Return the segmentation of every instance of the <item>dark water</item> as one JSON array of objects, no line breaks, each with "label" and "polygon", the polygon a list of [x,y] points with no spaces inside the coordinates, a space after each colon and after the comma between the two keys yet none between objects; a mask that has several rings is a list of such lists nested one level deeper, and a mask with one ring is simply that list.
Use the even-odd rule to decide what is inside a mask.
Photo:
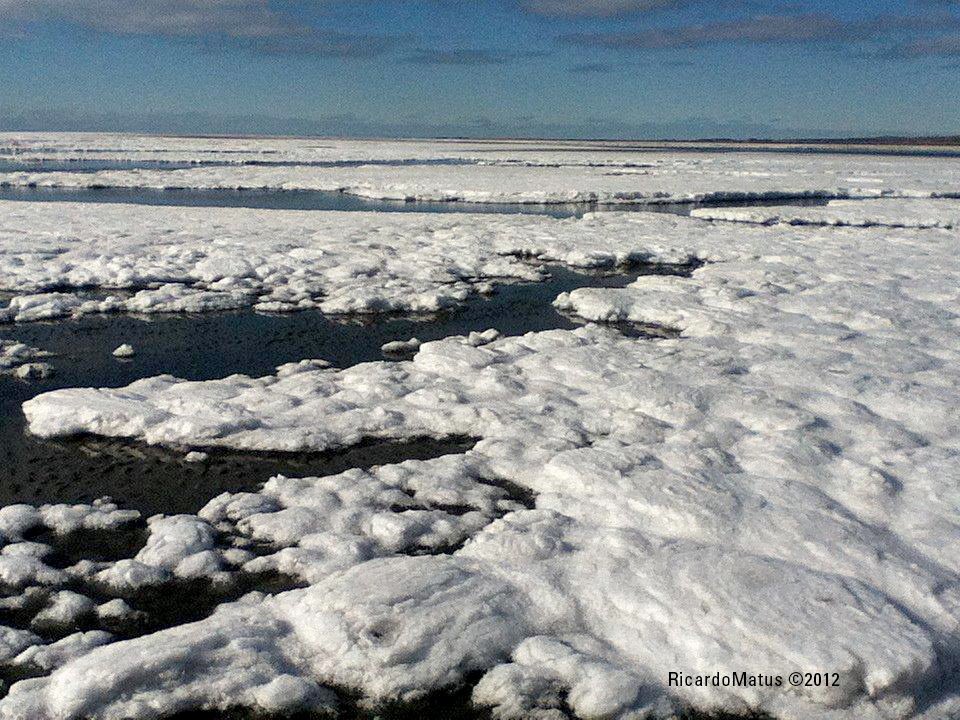
[{"label": "dark water", "polygon": [[687,216],[693,208],[780,205],[826,205],[828,197],[785,197],[774,200],[720,200],[703,203],[631,203],[610,205],[590,203],[562,204],[523,204],[373,200],[339,192],[299,190],[272,190],[101,188],[81,188],[5,187],[0,184],[0,200],[48,202],[111,203],[161,206],[214,207],[332,211],[511,214],[526,214],[543,215],[559,218],[579,217],[589,212],[618,211],[662,212]]},{"label": "dark water", "polygon": [[[379,348],[386,342],[414,337],[427,341],[496,327],[505,336],[578,325],[552,308],[551,303],[558,293],[585,286],[623,287],[641,274],[690,272],[690,267],[652,265],[615,273],[593,274],[552,267],[549,281],[501,286],[492,297],[474,296],[464,306],[430,317],[378,317],[365,323],[355,318],[338,320],[314,311],[277,315],[260,314],[252,310],[192,315],[97,316],[47,323],[32,323],[0,328],[0,335],[53,352],[55,373],[50,379],[28,382],[0,376],[0,503],[89,502],[104,495],[145,513],[195,512],[219,492],[255,489],[273,474],[299,476],[332,474],[346,469],[462,451],[472,443],[468,439],[424,440],[398,444],[381,442],[334,453],[312,454],[250,454],[214,451],[206,463],[184,463],[183,453],[104,439],[41,440],[26,433],[20,404],[34,395],[61,387],[119,387],[141,378],[167,373],[186,379],[205,380],[240,373],[255,376],[272,374],[277,365],[307,358],[327,360],[339,368],[384,358]],[[113,357],[112,350],[123,343],[133,344],[138,354],[124,362]],[[644,328],[629,327],[627,333],[644,335]]]},{"label": "dark water", "polygon": [[[497,327],[505,336],[555,328],[574,328],[577,323],[555,311],[550,304],[558,293],[585,286],[622,287],[644,273],[690,274],[694,266],[639,266],[612,273],[584,273],[553,266],[546,282],[505,285],[490,297],[475,296],[461,307],[431,317],[380,317],[369,323],[331,318],[314,311],[280,315],[261,315],[252,310],[194,315],[133,316],[93,316],[74,320],[3,327],[0,333],[54,351],[55,376],[32,384],[0,376],[0,506],[18,502],[86,502],[110,494],[121,506],[140,510],[144,514],[194,512],[222,491],[255,490],[273,474],[326,475],[357,467],[464,452],[475,443],[471,438],[420,439],[401,443],[365,443],[340,452],[304,454],[211,452],[207,462],[186,464],[179,453],[138,444],[94,438],[45,441],[27,435],[19,404],[36,394],[60,387],[125,385],[136,379],[166,372],[198,381],[240,372],[252,375],[270,374],[276,365],[306,358],[322,358],[342,368],[382,358],[380,346],[390,340],[435,339]],[[252,590],[275,593],[302,586],[297,579],[276,573],[254,574],[232,572],[228,583],[215,585],[203,579],[167,583],[130,592],[116,592],[79,580],[66,587],[101,602],[121,596],[136,613],[115,626],[89,613],[68,626],[38,626],[36,616],[49,600],[49,590],[40,590],[22,608],[0,611],[0,624],[32,630],[49,642],[78,630],[105,629],[121,638],[135,637],[208,616],[221,603],[230,602]],[[371,709],[351,690],[338,688],[340,719],[489,718],[489,711],[472,706],[470,695],[478,676],[472,675],[459,685],[433,693],[415,702],[385,704]],[[42,529],[29,538],[53,546],[50,564],[65,568],[81,559],[112,560],[133,556],[145,543],[147,531],[142,519],[116,531],[80,531],[61,536]],[[241,707],[228,712],[188,711],[171,716],[180,720],[229,719],[266,720],[270,717]],[[42,669],[28,664],[0,664],[0,696],[17,681],[46,674]],[[133,360],[117,361],[110,352],[124,341],[138,348]],[[504,491],[529,506],[528,493],[505,484]]]}]

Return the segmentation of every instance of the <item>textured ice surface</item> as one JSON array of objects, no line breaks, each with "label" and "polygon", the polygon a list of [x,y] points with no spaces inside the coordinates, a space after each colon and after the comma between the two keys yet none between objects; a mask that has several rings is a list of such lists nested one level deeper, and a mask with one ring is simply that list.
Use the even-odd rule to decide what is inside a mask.
[{"label": "textured ice surface", "polygon": [[[561,202],[663,202],[794,197],[845,197],[920,196],[960,192],[960,168],[953,158],[888,158],[853,155],[784,155],[757,153],[711,153],[629,149],[617,144],[504,141],[484,142],[442,141],[387,142],[301,139],[265,139],[159,138],[113,135],[84,135],[0,134],[0,158],[130,160],[134,161],[215,162],[220,166],[199,165],[181,170],[148,169],[89,172],[16,172],[0,174],[0,185],[14,186],[312,190],[338,191],[375,199],[488,202],[556,203]],[[379,164],[321,167],[308,163],[343,162]],[[456,161],[461,164],[425,165],[437,161]],[[409,162],[420,163],[393,167],[384,163]]]},{"label": "textured ice surface", "polygon": [[[697,144],[692,143],[678,151],[667,144],[606,141],[502,140],[359,140],[328,138],[265,138],[167,137],[101,133],[0,133],[0,158],[23,162],[45,160],[63,163],[72,160],[237,164],[252,163],[379,163],[449,161],[528,166],[571,166],[643,169],[655,168],[671,158],[689,156]],[[877,152],[893,149],[903,154],[911,154],[913,147],[885,147],[861,146],[861,155],[843,154],[847,161],[860,161],[865,152],[874,172],[900,160],[875,156]],[[761,154],[762,147],[755,152],[739,152],[740,157]],[[767,160],[777,161],[779,154],[763,153]],[[743,145],[728,144],[728,148],[744,151]],[[798,149],[809,150],[814,146],[808,144]],[[725,153],[713,153],[715,158]]]},{"label": "textured ice surface", "polygon": [[911,227],[934,227],[953,228],[960,227],[960,199],[949,198],[945,199],[914,199],[909,202],[889,199],[864,201],[832,200],[825,206],[809,207],[774,206],[731,208],[696,208],[691,211],[692,215],[703,219],[766,224],[786,223],[796,225],[829,225]]},{"label": "textured ice surface", "polygon": [[[314,307],[330,313],[427,312],[457,304],[472,292],[485,291],[489,280],[534,280],[543,278],[543,271],[520,258],[526,257],[588,268],[649,259],[683,262],[690,257],[649,241],[637,240],[649,232],[645,224],[596,216],[567,220],[517,215],[450,215],[317,212],[212,208],[180,208],[101,204],[0,202],[0,288],[17,294],[0,310],[0,320],[24,322],[97,312],[197,312],[251,306],[270,312]],[[90,288],[100,289],[99,295],[90,298]]]},{"label": "textured ice surface", "polygon": [[[556,306],[587,319],[661,324],[681,331],[681,338],[649,343],[594,326],[501,339],[491,332],[421,344],[412,360],[364,364],[345,370],[294,362],[271,376],[190,383],[163,376],[112,390],[78,389],[44,394],[24,406],[33,432],[46,436],[92,433],[176,446],[295,450],[350,446],[365,438],[476,436],[476,447],[464,454],[315,478],[272,478],[260,491],[216,496],[196,515],[150,518],[145,545],[121,559],[63,564],[36,531],[114,533],[136,517],[113,506],[13,506],[0,510],[0,610],[30,622],[0,629],[0,655],[13,673],[50,675],[15,683],[0,707],[3,718],[149,717],[192,708],[243,705],[264,713],[334,706],[329,687],[350,688],[373,699],[408,698],[482,672],[473,697],[505,718],[555,718],[564,706],[583,717],[626,717],[634,711],[668,712],[675,701],[734,710],[760,708],[785,719],[947,717],[960,711],[958,627],[960,408],[957,229],[793,227],[787,223],[950,225],[951,201],[888,199],[816,209],[752,208],[723,218],[783,224],[756,226],[641,214],[589,215],[582,219],[390,215],[0,203],[0,280],[14,294],[5,318],[22,321],[102,310],[150,311],[311,307],[348,312],[431,309],[458,301],[491,280],[539,277],[521,256],[600,268],[629,260],[709,261],[690,278],[644,277],[625,289],[583,289],[559,296]],[[287,169],[253,167],[110,175],[140,181],[344,183],[350,192],[479,200],[612,199],[622,192],[693,199],[707,193],[939,194],[956,191],[955,161],[594,153],[574,157],[534,145],[529,153],[477,144],[478,167]],[[99,147],[116,157],[379,159],[463,154],[463,146],[302,141],[221,141],[63,135],[14,138],[25,153],[79,157]],[[47,631],[86,619],[129,622],[139,612],[122,597],[272,573],[295,576],[308,587],[269,594],[257,590],[195,622],[128,639],[100,629],[51,638]],[[839,688],[665,688],[670,670],[689,673],[826,671],[840,673]]]},{"label": "textured ice surface", "polygon": [[[321,478],[272,478],[260,492],[221,495],[197,515],[152,520],[148,544],[135,558],[96,568],[101,582],[130,587],[236,571],[278,571],[300,577],[309,587],[272,595],[254,593],[195,623],[116,643],[97,637],[47,661],[51,676],[17,683],[0,706],[0,718],[120,717],[239,703],[263,710],[330,703],[323,686],[353,687],[371,698],[408,698],[483,670],[473,698],[506,718],[552,718],[564,702],[581,717],[620,716],[643,709],[666,711],[673,699],[706,708],[761,709],[786,719],[942,717],[957,709],[960,534],[956,478],[960,476],[960,268],[957,230],[756,226],[641,214],[608,214],[576,220],[472,218],[389,219],[389,248],[400,248],[430,227],[448,227],[446,243],[470,231],[479,248],[552,255],[602,264],[625,257],[709,260],[691,278],[646,276],[624,289],[583,289],[559,296],[555,304],[586,319],[663,324],[683,331],[680,338],[654,342],[632,339],[598,326],[499,339],[480,335],[423,343],[411,361],[367,363],[343,370],[294,363],[267,377],[185,382],[164,375],[117,389],[73,389],[44,394],[23,405],[33,432],[45,436],[92,433],[178,446],[295,450],[348,446],[366,438],[466,435],[481,439],[469,453]],[[688,673],[828,671],[840,674],[839,688],[665,688],[671,669]],[[20,584],[64,582],[40,557],[16,553]],[[27,636],[10,635],[13,648],[32,642]],[[9,522],[26,524],[29,512],[21,509]]]}]

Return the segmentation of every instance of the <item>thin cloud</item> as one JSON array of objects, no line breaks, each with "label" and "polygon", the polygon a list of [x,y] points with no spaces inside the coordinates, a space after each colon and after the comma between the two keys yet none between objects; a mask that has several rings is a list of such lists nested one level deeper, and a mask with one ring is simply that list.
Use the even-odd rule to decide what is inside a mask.
[{"label": "thin cloud", "polygon": [[502,51],[471,48],[460,48],[456,49],[417,49],[404,58],[405,62],[423,65],[473,66],[486,65],[502,65],[521,60],[546,56],[543,52]]},{"label": "thin cloud", "polygon": [[564,41],[582,46],[612,49],[632,49],[649,50],[699,47],[718,44],[826,44],[840,42],[864,42],[904,32],[930,32],[960,25],[960,18],[949,14],[938,14],[934,16],[882,16],[868,20],[846,21],[825,13],[808,13],[788,15],[761,15],[730,21],[698,25],[658,28],[626,33],[582,33],[563,37]]},{"label": "thin cloud", "polygon": [[889,48],[879,55],[886,59],[917,59],[927,57],[960,57],[960,34],[918,40]]},{"label": "thin cloud", "polygon": [[613,63],[580,63],[569,68],[569,72],[576,74],[608,74],[612,72],[617,68]]},{"label": "thin cloud", "polygon": [[333,31],[314,31],[308,34],[300,36],[287,36],[252,39],[244,43],[244,47],[253,52],[269,55],[302,55],[319,57],[352,58],[359,59],[377,57],[394,49],[400,42],[399,38],[388,36],[352,34]]},{"label": "thin cloud", "polygon": [[616,62],[591,62],[574,65],[567,69],[569,73],[588,75],[595,74],[609,74],[617,72],[626,72],[643,68],[648,69],[662,69],[693,68],[700,67],[698,63],[689,60],[675,59],[654,62],[650,61]]},{"label": "thin cloud", "polygon": [[0,0],[0,14],[6,23],[65,22],[104,32],[119,34],[144,34],[183,37],[217,34],[229,37],[271,37],[285,34],[305,32],[305,28],[289,21],[271,9],[266,0],[79,0]]},{"label": "thin cloud", "polygon": [[547,16],[562,17],[610,17],[620,15],[657,10],[681,4],[681,0],[523,0],[522,6],[529,12]]},{"label": "thin cloud", "polygon": [[343,33],[331,30],[319,29],[298,23],[271,8],[266,0],[0,0],[0,26],[16,30],[34,23],[66,23],[99,32],[121,35],[148,35],[196,41],[207,47],[230,46],[266,54],[291,54],[327,57],[372,57],[392,49],[398,41],[388,36]]}]

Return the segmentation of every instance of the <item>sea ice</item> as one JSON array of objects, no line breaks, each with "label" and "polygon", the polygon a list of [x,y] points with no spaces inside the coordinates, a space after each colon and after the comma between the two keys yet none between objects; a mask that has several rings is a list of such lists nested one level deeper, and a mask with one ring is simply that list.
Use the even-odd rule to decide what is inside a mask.
[{"label": "sea ice", "polygon": [[401,340],[388,342],[382,345],[381,352],[386,355],[395,355],[412,354],[420,347],[421,341],[415,337],[405,341]]},{"label": "sea ice", "polygon": [[51,356],[51,353],[35,348],[19,342],[8,340],[0,340],[0,375],[11,374],[24,379],[29,379],[48,376],[52,371],[52,366],[48,363],[36,361]]},{"label": "sea ice", "polygon": [[[89,433],[181,448],[314,451],[354,445],[368,438],[473,437],[478,443],[466,453],[317,477],[269,479],[259,491],[215,496],[198,514],[148,518],[144,546],[126,558],[55,567],[54,541],[34,542],[34,532],[117,531],[139,517],[106,500],[90,505],[9,506],[0,510],[0,609],[22,613],[37,605],[30,629],[0,628],[0,658],[19,672],[50,674],[14,683],[0,708],[5,720],[147,717],[241,705],[266,714],[336,707],[335,687],[357,692],[369,700],[410,699],[480,674],[472,698],[504,719],[554,720],[565,707],[582,717],[666,716],[679,707],[769,712],[780,720],[938,719],[960,712],[960,528],[955,477],[960,477],[960,268],[955,200],[960,181],[955,160],[699,153],[561,152],[544,143],[383,143],[18,135],[0,139],[30,157],[80,158],[99,147],[102,157],[231,162],[231,167],[5,175],[11,184],[301,188],[328,189],[379,198],[530,202],[653,202],[810,196],[877,198],[802,208],[699,208],[689,218],[641,213],[592,213],[580,219],[511,216],[333,213],[0,202],[0,289],[12,295],[0,318],[20,322],[96,312],[210,311],[249,306],[272,312],[314,307],[332,313],[438,310],[501,282],[542,279],[544,270],[526,260],[602,269],[632,262],[705,262],[691,277],[645,276],[624,289],[585,288],[558,296],[555,307],[586,322],[655,324],[677,330],[679,337],[652,342],[596,325],[503,338],[494,330],[419,344],[413,359],[336,369],[317,359],[283,365],[272,376],[187,382],[163,375],[114,389],[66,389],[40,395],[23,406],[32,433],[46,438]],[[278,573],[306,586],[279,592],[253,591],[198,621],[125,640],[101,629],[45,640],[43,630],[81,618],[121,623],[140,612],[123,598],[207,580],[223,588],[238,577]],[[827,688],[667,686],[670,670],[693,674],[831,672],[841,681]],[[470,165],[281,168],[240,162],[341,160],[470,159]],[[22,366],[36,351],[9,342],[0,347],[0,363]]]},{"label": "sea ice", "polygon": [[930,228],[934,227],[951,228],[960,227],[960,199],[914,199],[906,202],[901,199],[878,199],[866,201],[832,200],[824,206],[766,206],[731,208],[695,208],[690,213],[695,217],[712,220],[767,224],[785,223],[793,225],[877,226]]},{"label": "sea ice", "polygon": [[717,155],[688,153],[664,154],[655,168],[612,171],[606,166],[594,167],[574,164],[538,165],[494,163],[490,164],[333,167],[200,166],[175,170],[154,169],[106,170],[95,172],[24,172],[0,173],[0,187],[177,189],[216,190],[307,190],[342,193],[375,200],[485,203],[570,204],[674,203],[821,198],[935,197],[960,193],[960,172],[955,161],[937,158],[910,158],[887,164],[882,172],[876,172],[877,159],[830,156],[774,157],[767,155]]},{"label": "sea ice", "polygon": [[[218,311],[253,305],[271,311],[316,308],[328,313],[432,312],[458,304],[490,282],[543,280],[544,271],[524,259],[589,268],[641,261],[685,262],[691,258],[649,238],[657,226],[597,214],[577,221],[517,215],[451,215],[314,212],[215,208],[179,208],[108,204],[0,202],[0,288],[15,294],[5,307],[0,306],[0,321],[25,322],[94,313],[123,311],[137,313]],[[91,298],[91,288],[99,288],[101,293]]]},{"label": "sea ice", "polygon": [[[332,703],[324,687],[350,687],[371,699],[412,698],[480,671],[473,698],[505,718],[553,717],[563,701],[580,717],[666,714],[679,703],[740,712],[753,707],[785,720],[908,718],[927,708],[956,708],[960,608],[960,530],[956,482],[960,472],[959,234],[948,229],[754,226],[642,214],[598,214],[574,221],[518,220],[508,240],[491,231],[484,240],[509,255],[557,256],[610,265],[622,257],[707,260],[691,277],[645,276],[623,289],[584,288],[557,297],[557,306],[586,320],[651,323],[674,327],[679,339],[638,340],[597,325],[501,338],[485,334],[423,343],[412,360],[369,363],[342,370],[295,362],[266,377],[187,382],[163,375],[116,389],[70,389],[43,394],[23,405],[32,432],[44,437],[89,433],[173,446],[283,451],[318,450],[353,445],[366,438],[474,436],[478,444],[464,454],[315,478],[274,477],[258,492],[220,495],[196,515],[151,519],[149,541],[137,557],[98,568],[97,578],[131,587],[189,577],[274,570],[298,577],[307,587],[270,595],[255,592],[195,623],[66,655],[48,677],[15,684],[0,706],[0,718],[45,719],[100,714],[117,717],[239,704],[267,711]],[[671,669],[693,674],[833,672],[841,682],[828,688],[666,686]],[[67,582],[35,556],[25,552],[7,572],[21,586]],[[2,534],[16,540],[41,514],[25,507],[0,512]]]}]

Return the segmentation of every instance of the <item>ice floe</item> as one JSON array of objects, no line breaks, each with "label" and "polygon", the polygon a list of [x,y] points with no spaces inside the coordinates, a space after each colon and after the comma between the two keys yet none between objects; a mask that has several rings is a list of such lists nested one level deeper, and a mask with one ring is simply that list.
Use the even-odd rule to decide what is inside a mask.
[{"label": "ice floe", "polygon": [[960,227],[960,199],[914,199],[907,202],[901,200],[883,199],[865,201],[831,200],[824,206],[805,207],[789,206],[771,206],[728,208],[696,208],[691,211],[692,216],[711,220],[766,224],[786,223],[794,225],[877,226],[930,228],[934,227],[951,228]]},{"label": "ice floe", "polygon": [[414,353],[421,346],[421,341],[415,337],[408,340],[391,341],[382,345],[381,352],[386,355],[401,355]]},{"label": "ice floe", "polygon": [[53,371],[52,365],[41,360],[51,357],[51,353],[30,346],[26,344],[11,340],[0,340],[0,375],[8,374],[24,379],[30,379],[46,377]]}]

